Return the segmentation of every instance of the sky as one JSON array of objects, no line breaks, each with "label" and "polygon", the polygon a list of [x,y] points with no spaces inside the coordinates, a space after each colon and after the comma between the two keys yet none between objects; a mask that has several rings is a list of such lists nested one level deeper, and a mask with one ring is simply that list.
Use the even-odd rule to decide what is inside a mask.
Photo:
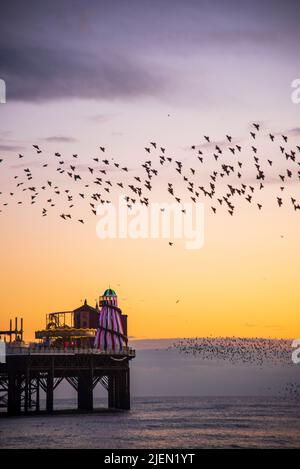
[{"label": "sky", "polygon": [[[266,360],[261,366],[257,363],[232,363],[228,360],[218,360],[214,357],[210,360],[199,360],[198,355],[180,353],[172,347],[177,341],[162,339],[160,340],[145,340],[131,341],[137,352],[136,357],[131,363],[131,387],[133,396],[145,396],[149,395],[164,396],[168,395],[183,396],[281,396],[290,397],[286,389],[287,383],[299,383],[298,365],[276,364]],[[101,386],[96,390],[96,394],[101,390]]]},{"label": "sky", "polygon": [[[181,354],[172,347],[174,340],[161,339],[157,340],[133,340],[132,345],[136,350],[136,357],[130,363],[130,371],[131,393],[132,397],[141,396],[264,396],[284,397],[291,400],[288,390],[289,383],[296,383],[299,390],[299,370],[297,365],[277,364],[267,361],[262,365],[238,362],[234,364],[226,360],[201,360],[191,354]],[[76,392],[64,380],[55,391],[55,399],[70,397],[76,398]],[[94,390],[94,397],[105,397],[107,393],[99,383]]]},{"label": "sky", "polygon": [[[300,142],[299,106],[291,102],[291,81],[299,77],[300,5],[297,1],[183,1],[43,1],[2,0],[0,20],[0,78],[6,81],[7,103],[0,105],[0,156],[3,160],[0,173],[1,201],[10,203],[0,212],[1,234],[1,327],[7,327],[10,318],[17,315],[24,318],[26,340],[33,340],[35,330],[45,327],[45,313],[75,309],[86,299],[92,306],[109,285],[118,292],[120,306],[128,316],[130,337],[139,340],[197,336],[298,337],[300,324],[298,291],[299,241],[300,230],[299,213],[286,204],[279,210],[273,195],[278,195],[278,181],[270,180],[267,184],[264,209],[261,213],[244,203],[240,205],[234,217],[222,212],[213,215],[208,201],[204,200],[204,244],[202,249],[189,251],[179,242],[170,247],[165,239],[151,240],[100,240],[96,234],[96,217],[87,217],[84,225],[64,222],[55,209],[46,217],[41,217],[42,204],[19,206],[8,194],[16,190],[14,176],[31,167],[36,185],[50,179],[60,186],[62,180],[56,169],[54,153],[59,151],[72,165],[72,154],[78,153],[81,167],[87,173],[93,157],[101,156],[99,146],[106,147],[106,155],[129,167],[129,177],[139,174],[139,163],[145,160],[145,148],[153,140],[189,165],[191,157],[189,149],[193,143],[200,148],[205,144],[203,135],[210,135],[212,141],[223,145],[229,132],[239,144],[249,147],[249,131],[253,122],[260,122],[262,136],[259,142],[265,152],[275,158],[275,164],[280,170],[279,155],[267,140],[268,133],[288,135],[290,148]],[[161,202],[170,201],[165,187],[170,177],[166,169],[155,189],[154,197]],[[44,172],[32,144],[38,144],[43,151],[42,158],[51,162]],[[247,163],[251,150],[244,155],[247,182],[253,177]],[[292,180],[287,189],[293,194],[298,192],[297,180]],[[87,216],[84,207],[74,209],[78,218]],[[116,182],[121,174],[115,170],[109,176]],[[25,156],[21,162],[18,157],[19,152]]]}]

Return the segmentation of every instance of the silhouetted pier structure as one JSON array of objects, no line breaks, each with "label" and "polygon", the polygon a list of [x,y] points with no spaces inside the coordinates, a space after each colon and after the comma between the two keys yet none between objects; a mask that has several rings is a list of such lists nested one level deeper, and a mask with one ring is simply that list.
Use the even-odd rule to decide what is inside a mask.
[{"label": "silhouetted pier structure", "polygon": [[5,341],[7,341],[7,337],[8,337],[10,344],[13,340],[13,336],[14,338],[14,342],[18,341],[21,342],[23,341],[23,318],[21,318],[20,323],[20,330],[18,327],[18,319],[16,316],[15,321],[15,328],[13,329],[12,325],[12,321],[10,318],[10,325],[8,330],[0,330],[0,339],[1,339],[3,335]]},{"label": "silhouetted pier structure", "polygon": [[[13,330],[11,320],[9,330],[0,332],[5,338],[9,336],[9,341],[5,340],[6,351],[0,357],[0,406],[8,415],[15,415],[44,412],[50,413],[54,412],[54,392],[57,386],[65,379],[77,392],[77,406],[79,411],[92,411],[94,407],[93,400],[93,391],[98,382],[108,391],[108,407],[116,409],[130,409],[130,375],[129,364],[131,359],[135,357],[135,351],[128,347],[127,326],[127,315],[124,315],[119,307],[115,291],[109,288],[104,292],[95,308],[87,304],[86,299],[80,307],[70,311],[51,313],[46,316],[46,328],[35,332],[35,337],[40,342],[34,342],[27,345],[23,342],[23,319],[19,330],[17,320]],[[42,409],[41,390],[46,398],[46,408]]]},{"label": "silhouetted pier structure", "polygon": [[64,378],[77,392],[78,411],[93,411],[93,390],[99,382],[108,392],[108,407],[118,409],[130,409],[130,382],[129,361],[135,357],[135,351],[129,348],[123,350],[117,353],[107,351],[103,352],[92,349],[80,349],[52,350],[48,348],[26,348],[10,347],[7,343],[6,363],[0,363],[0,406],[6,408],[8,414],[13,415],[26,414],[30,412],[41,412],[40,390],[44,390],[46,398],[46,409],[42,412],[52,413],[54,409],[54,391]]}]

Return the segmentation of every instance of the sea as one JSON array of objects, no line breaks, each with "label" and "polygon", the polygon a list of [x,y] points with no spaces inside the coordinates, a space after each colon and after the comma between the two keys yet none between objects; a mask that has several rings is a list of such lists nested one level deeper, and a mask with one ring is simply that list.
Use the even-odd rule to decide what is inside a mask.
[{"label": "sea", "polygon": [[[140,397],[132,399],[132,409],[126,412],[107,411],[92,413],[75,413],[47,415],[33,415],[17,417],[0,417],[0,448],[93,448],[118,449],[207,448],[296,448],[300,446],[300,402],[278,397]],[[76,402],[72,399],[62,399],[55,402],[56,408],[67,410],[76,407]],[[99,398],[93,403],[100,408],[106,406],[106,400]]]}]

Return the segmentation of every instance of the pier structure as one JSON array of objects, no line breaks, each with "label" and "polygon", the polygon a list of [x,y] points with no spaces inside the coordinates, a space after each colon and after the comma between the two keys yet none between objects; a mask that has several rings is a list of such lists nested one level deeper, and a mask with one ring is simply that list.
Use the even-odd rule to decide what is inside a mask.
[{"label": "pier structure", "polygon": [[18,326],[18,319],[16,316],[15,321],[15,326],[13,329],[12,323],[12,319],[10,319],[10,322],[9,329],[5,330],[0,330],[0,339],[1,341],[2,337],[5,342],[9,341],[10,343],[14,342],[15,343],[19,342],[17,343],[23,342],[23,318],[21,318],[20,323],[20,329]]},{"label": "pier structure", "polygon": [[[91,307],[86,303],[72,312],[52,313],[46,317],[46,329],[36,332],[36,338],[40,341],[28,344],[18,341],[5,343],[6,350],[5,358],[0,365],[0,414],[16,415],[42,412],[51,413],[55,412],[54,403],[54,391],[64,379],[77,391],[77,410],[90,412],[94,409],[93,394],[94,389],[98,383],[104,387],[108,394],[108,408],[130,410],[130,372],[129,363],[135,356],[135,351],[127,346],[127,318],[116,305],[115,291],[108,289],[100,298],[101,309]],[[96,313],[101,319],[100,324],[95,321]],[[107,298],[107,293],[114,297],[114,302]],[[66,316],[70,316],[71,324],[66,323]]]}]

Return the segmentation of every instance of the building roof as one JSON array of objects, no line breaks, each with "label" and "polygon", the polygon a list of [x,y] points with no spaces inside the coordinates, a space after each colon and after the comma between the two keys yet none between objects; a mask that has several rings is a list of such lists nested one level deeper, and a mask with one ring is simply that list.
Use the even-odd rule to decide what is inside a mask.
[{"label": "building roof", "polygon": [[86,299],[84,303],[84,304],[79,307],[75,309],[74,308],[74,312],[77,312],[82,310],[83,311],[88,311],[97,312],[97,309],[87,304]]},{"label": "building roof", "polygon": [[106,289],[103,295],[105,297],[117,296],[116,292],[113,289],[109,288],[107,289]]}]

